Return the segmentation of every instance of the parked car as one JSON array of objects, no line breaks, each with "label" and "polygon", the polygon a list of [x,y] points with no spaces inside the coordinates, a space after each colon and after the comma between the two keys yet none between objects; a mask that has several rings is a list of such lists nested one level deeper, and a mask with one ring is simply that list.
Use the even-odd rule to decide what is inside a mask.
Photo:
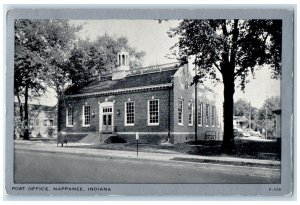
[{"label": "parked car", "polygon": [[234,131],[234,137],[250,137],[251,136],[250,133],[240,128],[234,128],[233,133]]},{"label": "parked car", "polygon": [[242,129],[245,131],[249,133],[251,135],[249,136],[256,137],[261,137],[261,133],[259,131],[255,131],[252,129],[248,128],[246,129]]}]

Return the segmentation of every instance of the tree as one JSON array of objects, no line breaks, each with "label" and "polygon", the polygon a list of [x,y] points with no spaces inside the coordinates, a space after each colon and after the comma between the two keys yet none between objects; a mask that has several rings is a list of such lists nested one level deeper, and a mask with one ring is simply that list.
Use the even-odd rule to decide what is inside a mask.
[{"label": "tree", "polygon": [[[279,78],[281,73],[281,46],[282,20],[237,20],[239,19],[227,20],[182,20],[177,27],[170,30],[169,35],[171,37],[177,36],[180,40],[173,46],[179,48],[178,55],[182,63],[186,63],[190,57],[194,57],[194,63],[198,68],[198,77],[200,80],[204,78],[209,78],[215,81],[222,82],[224,86],[224,133],[222,146],[224,151],[231,154],[234,150],[233,123],[233,97],[235,90],[235,84],[237,81],[243,91],[248,80],[249,73],[254,74],[254,70],[265,64],[271,68],[274,78]],[[221,73],[222,79],[218,78],[217,72]]]},{"label": "tree", "polygon": [[268,97],[264,102],[263,106],[259,109],[258,114],[258,124],[261,125],[260,129],[263,130],[261,129],[267,130],[268,134],[270,134],[275,131],[274,120],[275,122],[275,114],[272,112],[280,108],[280,98],[277,96],[271,96],[273,97]]},{"label": "tree", "polygon": [[242,99],[238,99],[235,103],[234,101],[234,107],[233,114],[236,116],[244,116],[248,118],[249,118],[250,112],[250,108],[252,109],[251,105],[246,101]]},{"label": "tree", "polygon": [[131,69],[141,67],[142,63],[142,59],[145,54],[145,51],[137,51],[136,49],[129,46],[127,38],[123,37],[112,37],[105,34],[104,36],[99,36],[96,40],[92,41],[88,40],[80,40],[77,44],[72,50],[68,59],[67,72],[73,86],[68,90],[70,91],[79,87],[83,86],[100,77],[106,76],[110,76],[117,64],[117,53],[123,48],[129,52],[131,58],[129,64]]},{"label": "tree", "polygon": [[[261,128],[261,126],[262,125],[258,124],[258,109],[255,107],[251,106],[251,103],[246,101],[242,99],[238,99],[235,103],[234,101],[234,106],[233,115],[238,116],[244,116],[249,119],[249,122],[251,122],[251,125],[249,123],[248,127],[253,129],[256,130],[259,128]],[[250,115],[251,113],[251,117],[250,119]],[[251,118],[251,121],[250,120]]]},{"label": "tree", "polygon": [[[28,101],[33,98],[38,98],[44,93],[48,85],[54,85],[58,86],[58,81],[60,80],[58,77],[60,69],[58,65],[63,61],[65,49],[74,36],[74,32],[78,29],[69,25],[67,20],[41,20],[19,19],[15,21],[15,51],[14,58],[15,58],[14,65],[14,93],[18,100],[20,108],[21,121],[24,121],[24,130],[23,139],[29,139],[28,107]],[[24,105],[22,104],[21,99],[24,99]]]}]

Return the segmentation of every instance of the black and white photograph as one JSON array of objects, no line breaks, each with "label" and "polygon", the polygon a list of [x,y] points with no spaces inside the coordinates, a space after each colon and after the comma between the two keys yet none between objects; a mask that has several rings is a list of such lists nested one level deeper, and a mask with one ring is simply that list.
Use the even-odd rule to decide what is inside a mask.
[{"label": "black and white photograph", "polygon": [[[280,18],[221,18],[164,18],[140,19],[124,18],[120,19],[108,18],[104,19],[40,18],[17,18],[13,20],[13,67],[12,71],[13,97],[13,135],[7,135],[13,142],[12,178],[14,185],[10,191],[21,191],[29,188],[25,185],[36,184],[35,191],[45,191],[45,194],[54,194],[59,191],[85,191],[95,194],[110,194],[113,188],[106,184],[154,184],[233,185],[268,185],[269,191],[280,193],[282,181],[282,138],[290,139],[289,133],[282,132],[282,99],[283,47],[283,35],[284,21]],[[88,185],[83,187],[72,187],[71,184]],[[58,185],[49,187],[40,185]]]}]

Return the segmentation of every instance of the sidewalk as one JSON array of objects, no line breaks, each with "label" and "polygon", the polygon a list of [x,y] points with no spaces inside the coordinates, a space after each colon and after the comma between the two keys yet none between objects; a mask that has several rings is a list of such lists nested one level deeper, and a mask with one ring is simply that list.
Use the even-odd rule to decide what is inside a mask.
[{"label": "sidewalk", "polygon": [[[242,158],[225,156],[205,156],[182,154],[184,153],[168,152],[163,153],[155,152],[149,152],[139,151],[138,155],[137,157],[137,152],[132,150],[128,151],[120,150],[98,149],[89,148],[88,145],[80,144],[73,143],[63,147],[59,146],[54,142],[50,143],[39,142],[25,141],[15,141],[15,149],[41,152],[62,153],[90,156],[97,157],[118,158],[122,158],[144,160],[167,161],[171,160],[174,161],[179,161],[199,163],[207,163],[227,165],[245,166],[256,167],[254,166],[269,168],[280,168],[280,161],[253,159]],[[76,147],[80,145],[80,148]]]}]

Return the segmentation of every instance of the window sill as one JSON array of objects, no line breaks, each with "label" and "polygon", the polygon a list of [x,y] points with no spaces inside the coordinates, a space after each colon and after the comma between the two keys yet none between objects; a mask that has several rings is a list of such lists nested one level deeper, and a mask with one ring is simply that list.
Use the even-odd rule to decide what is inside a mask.
[{"label": "window sill", "polygon": [[203,127],[203,125],[198,125],[198,127]]},{"label": "window sill", "polygon": [[73,125],[66,125],[66,127],[73,127]]},{"label": "window sill", "polygon": [[190,127],[194,127],[194,125],[192,124],[187,125]]},{"label": "window sill", "polygon": [[179,126],[184,126],[184,124],[182,123],[178,123]]},{"label": "window sill", "polygon": [[82,127],[90,127],[90,125],[82,125]]},{"label": "window sill", "polygon": [[123,126],[126,126],[131,127],[135,125],[133,124],[126,124]]},{"label": "window sill", "polygon": [[159,123],[155,124],[146,124],[149,126],[159,126]]}]

